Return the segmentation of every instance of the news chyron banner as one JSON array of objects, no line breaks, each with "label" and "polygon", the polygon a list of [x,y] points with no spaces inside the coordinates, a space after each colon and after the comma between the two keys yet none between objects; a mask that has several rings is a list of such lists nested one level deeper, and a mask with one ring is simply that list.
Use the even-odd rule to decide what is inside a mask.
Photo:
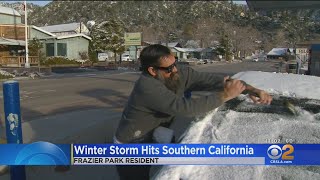
[{"label": "news chyron banner", "polygon": [[54,144],[47,142],[37,142],[30,144],[0,144],[0,165],[320,165],[320,144],[70,144]]}]

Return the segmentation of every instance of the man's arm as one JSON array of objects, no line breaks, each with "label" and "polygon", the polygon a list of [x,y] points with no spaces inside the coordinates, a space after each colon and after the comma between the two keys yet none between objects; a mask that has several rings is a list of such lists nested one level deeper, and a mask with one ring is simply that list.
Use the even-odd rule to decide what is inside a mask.
[{"label": "man's arm", "polygon": [[144,99],[139,102],[143,103],[143,106],[155,111],[156,111],[172,115],[187,115],[185,114],[193,115],[197,115],[205,113],[214,109],[220,106],[225,102],[239,95],[245,88],[243,84],[239,81],[228,83],[221,91],[213,93],[207,96],[202,96],[198,98],[194,98],[188,99],[178,96],[171,91],[166,88],[164,84],[159,81],[153,81],[152,85],[146,85],[146,81],[144,81],[144,86],[139,87],[135,92],[135,98]]},{"label": "man's arm", "polygon": [[206,72],[199,72],[189,67],[183,67],[185,68],[181,69],[181,73],[184,73],[184,75],[182,75],[186,78],[185,82],[185,86],[187,90],[194,91],[223,91],[224,85],[223,87],[223,83],[224,79],[223,76],[218,76],[212,73]]},{"label": "man's arm", "polygon": [[[268,93],[264,91],[254,87],[246,83],[245,81],[241,80],[237,80],[235,81],[239,81],[245,86],[245,90],[241,93],[244,94],[248,94],[249,96],[254,102],[255,103],[270,104],[272,100],[272,98]],[[226,82],[230,81],[234,81],[235,80],[230,78],[226,80]]]}]

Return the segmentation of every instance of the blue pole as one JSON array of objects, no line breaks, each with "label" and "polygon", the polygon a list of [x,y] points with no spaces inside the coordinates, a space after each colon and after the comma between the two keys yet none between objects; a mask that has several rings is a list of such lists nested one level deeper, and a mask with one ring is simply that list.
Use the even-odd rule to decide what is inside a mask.
[{"label": "blue pole", "polygon": [[192,92],[188,90],[184,92],[184,96],[186,99],[190,99],[192,95],[191,93]]},{"label": "blue pole", "polygon": [[[20,105],[19,84],[17,81],[7,81],[3,83],[4,110],[5,116],[6,131],[7,143],[18,144],[22,144],[23,142],[22,135],[21,120]],[[23,166],[11,166],[10,168],[11,180],[25,180],[26,178],[25,167]]]}]

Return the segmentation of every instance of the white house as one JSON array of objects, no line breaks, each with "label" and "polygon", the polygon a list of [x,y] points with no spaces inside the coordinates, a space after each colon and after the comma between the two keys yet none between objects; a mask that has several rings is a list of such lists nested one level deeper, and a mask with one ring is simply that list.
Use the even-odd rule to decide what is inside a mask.
[{"label": "white house", "polygon": [[47,56],[45,57],[52,57],[56,56],[65,57],[69,59],[80,60],[81,60],[80,53],[84,52],[88,53],[89,41],[91,41],[91,38],[84,34],[78,34],[58,35],[54,34],[43,29],[35,26],[31,26],[30,35],[31,39],[36,38],[42,41],[44,45],[44,47],[41,51]]},{"label": "white house", "polygon": [[56,35],[59,36],[65,35],[78,34],[82,33],[83,34],[88,35],[89,33],[89,29],[84,25],[86,24],[79,22],[81,23],[74,23],[62,24],[52,25],[40,27],[42,29],[46,31]]},{"label": "white house", "polygon": [[286,54],[288,50],[288,48],[274,48],[269,52],[267,54],[267,58],[270,59],[276,59],[282,57],[284,57]]}]

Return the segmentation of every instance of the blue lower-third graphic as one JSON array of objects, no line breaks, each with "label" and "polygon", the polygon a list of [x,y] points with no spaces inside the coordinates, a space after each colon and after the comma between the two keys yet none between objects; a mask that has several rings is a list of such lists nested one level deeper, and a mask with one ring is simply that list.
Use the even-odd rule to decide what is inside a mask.
[{"label": "blue lower-third graphic", "polygon": [[70,154],[67,154],[71,151],[69,150],[68,152],[68,145],[64,150],[64,147],[58,146],[54,144],[47,142],[38,142],[30,144],[29,144],[24,147],[20,150],[19,151],[15,159],[15,163],[13,164],[20,165],[66,165],[70,164]]}]

